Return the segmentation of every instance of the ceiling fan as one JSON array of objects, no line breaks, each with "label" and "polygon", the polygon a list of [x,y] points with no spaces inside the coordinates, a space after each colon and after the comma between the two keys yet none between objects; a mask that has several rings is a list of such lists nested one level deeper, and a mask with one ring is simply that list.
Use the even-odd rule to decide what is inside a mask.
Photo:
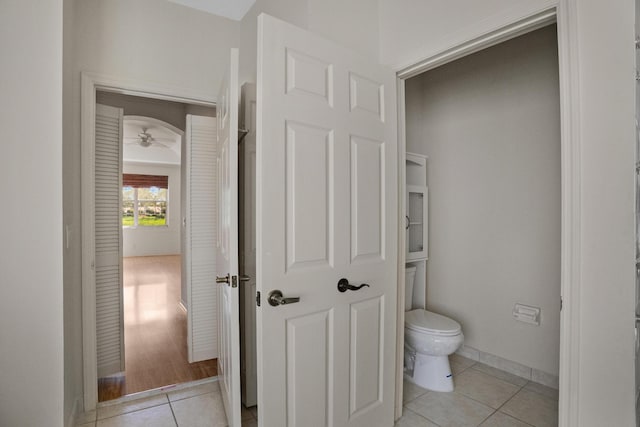
[{"label": "ceiling fan", "polygon": [[125,137],[125,144],[137,144],[142,147],[146,148],[152,145],[158,145],[170,148],[170,144],[175,141],[170,138],[157,138],[152,135],[147,127],[142,127],[142,132],[138,133],[137,136],[133,136]]}]

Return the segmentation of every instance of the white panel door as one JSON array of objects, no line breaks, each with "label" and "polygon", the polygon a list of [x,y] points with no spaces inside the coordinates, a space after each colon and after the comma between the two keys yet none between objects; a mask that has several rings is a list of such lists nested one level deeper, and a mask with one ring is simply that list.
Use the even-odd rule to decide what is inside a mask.
[{"label": "white panel door", "polygon": [[[257,143],[257,284],[262,300],[257,314],[258,378],[258,418],[261,426],[392,426],[394,416],[397,248],[397,169],[395,79],[393,72],[327,40],[268,16],[260,15],[258,35]],[[338,291],[338,282],[345,278],[355,290]],[[284,299],[273,298],[269,298],[274,289],[282,292]]]},{"label": "white panel door", "polygon": [[240,370],[238,263],[238,86],[238,49],[231,49],[230,60],[219,93],[216,113],[218,126],[217,148],[218,158],[218,231],[216,265],[217,282],[219,282],[219,329],[220,348],[218,360],[218,374],[229,426],[233,427],[241,425],[240,410]]},{"label": "white panel door", "polygon": [[118,108],[97,104],[96,109],[95,134],[95,268],[96,304],[97,372],[99,378],[125,370],[124,344],[122,246],[121,204],[122,180],[122,126],[123,110]]},{"label": "white panel door", "polygon": [[216,268],[217,210],[217,197],[216,152],[217,148],[216,119],[212,117],[186,115],[185,154],[183,158],[185,173],[186,212],[184,226],[185,251],[182,255],[183,259],[184,280],[187,285],[187,335],[188,359],[190,363],[218,358],[218,315],[217,288],[212,285],[215,281]]}]

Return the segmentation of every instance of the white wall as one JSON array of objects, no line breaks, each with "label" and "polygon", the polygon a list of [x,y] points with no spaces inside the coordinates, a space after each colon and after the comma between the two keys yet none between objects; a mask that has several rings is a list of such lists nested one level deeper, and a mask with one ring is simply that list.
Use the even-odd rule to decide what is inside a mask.
[{"label": "white wall", "polygon": [[76,38],[78,69],[82,71],[91,71],[126,78],[169,85],[188,90],[198,97],[215,99],[224,70],[223,55],[228,56],[229,47],[238,47],[239,27],[238,22],[164,1],[150,0],[138,0],[133,2],[128,0],[84,0],[76,2],[76,16],[78,31]]},{"label": "white wall", "polygon": [[181,222],[180,217],[180,205],[181,201],[180,190],[180,166],[174,165],[161,165],[130,163],[123,163],[123,173],[158,175],[167,175],[169,179],[169,184],[168,199],[169,197],[167,220],[169,224],[165,227],[147,227],[123,228],[123,257],[138,256],[165,255],[181,254],[180,241]]},{"label": "white wall", "polygon": [[[462,324],[466,345],[557,376],[559,363],[560,317],[560,123],[556,26],[550,26],[464,58],[414,78],[407,88],[407,150],[428,155],[429,211],[429,253],[427,283],[427,309],[450,316]],[[511,314],[515,302],[541,307],[541,326],[534,326],[516,321]]]},{"label": "white wall", "polygon": [[534,14],[556,4],[557,0],[488,0],[478,1],[414,0],[378,0],[379,14],[380,59],[382,63],[400,69],[473,38],[501,27],[508,23]]},{"label": "white wall", "polygon": [[0,230],[2,252],[0,259],[0,426],[62,426],[64,405],[63,314],[62,162],[63,1],[59,0],[40,2],[10,0],[0,2],[0,50],[3,56],[0,71],[0,137],[3,152],[0,158],[0,192],[3,202]]},{"label": "white wall", "polygon": [[575,385],[580,407],[579,426],[601,426],[605,425],[634,426],[634,358],[635,262],[634,227],[635,128],[634,121],[635,109],[634,0],[610,2],[575,0],[579,49],[578,63],[580,75],[579,79],[581,162],[581,253],[582,259],[580,296],[580,384]]}]

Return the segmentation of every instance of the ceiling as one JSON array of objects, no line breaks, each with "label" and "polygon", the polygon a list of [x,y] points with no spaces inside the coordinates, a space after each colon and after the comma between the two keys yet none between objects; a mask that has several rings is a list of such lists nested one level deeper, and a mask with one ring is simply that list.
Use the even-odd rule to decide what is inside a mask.
[{"label": "ceiling", "polygon": [[251,7],[252,7],[256,0],[168,0],[168,1],[185,6],[216,15],[221,16],[238,21],[240,21]]},{"label": "ceiling", "polygon": [[[172,164],[179,165],[181,158],[181,138],[180,131],[176,129],[172,129],[161,121],[140,116],[125,116],[123,122],[123,161],[128,162],[145,163]],[[140,144],[141,141],[140,134],[144,132],[152,137],[150,145],[145,147]]]}]

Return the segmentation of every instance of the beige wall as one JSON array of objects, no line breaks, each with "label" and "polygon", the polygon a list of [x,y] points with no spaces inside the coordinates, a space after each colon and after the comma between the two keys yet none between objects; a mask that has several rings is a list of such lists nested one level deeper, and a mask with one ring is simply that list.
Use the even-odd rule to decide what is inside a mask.
[{"label": "beige wall", "polygon": [[3,152],[0,158],[0,192],[3,202],[0,230],[2,253],[0,257],[0,426],[62,426],[64,404],[63,301],[62,159],[63,1],[33,2],[11,0],[0,2],[0,50],[3,56],[0,71],[0,88],[2,95],[0,103],[0,137]]},{"label": "beige wall", "polygon": [[[427,303],[430,310],[450,316],[462,324],[466,345],[558,376],[560,328],[560,123],[556,26],[550,26],[451,63],[412,79],[407,88],[407,150],[428,155],[429,215],[429,253],[427,283]],[[515,302],[541,307],[541,325],[535,326],[516,321],[511,315]]]}]

